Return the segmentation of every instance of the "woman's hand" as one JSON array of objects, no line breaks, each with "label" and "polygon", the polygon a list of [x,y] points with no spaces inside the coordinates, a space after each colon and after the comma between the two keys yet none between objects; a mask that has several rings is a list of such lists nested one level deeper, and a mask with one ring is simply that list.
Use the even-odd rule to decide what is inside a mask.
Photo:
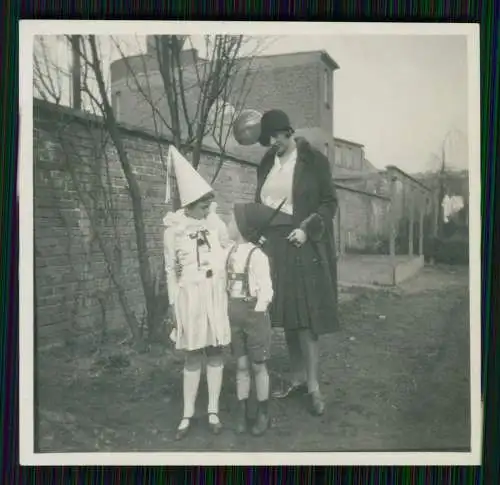
[{"label": "woman's hand", "polygon": [[288,241],[295,245],[297,247],[301,247],[307,240],[307,235],[305,231],[299,228],[294,230],[290,233],[288,237]]}]

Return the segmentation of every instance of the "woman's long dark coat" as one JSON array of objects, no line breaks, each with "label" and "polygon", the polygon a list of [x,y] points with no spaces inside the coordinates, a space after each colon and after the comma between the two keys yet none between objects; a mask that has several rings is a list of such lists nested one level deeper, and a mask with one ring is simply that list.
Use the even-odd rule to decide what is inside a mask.
[{"label": "woman's long dark coat", "polygon": [[[329,161],[322,153],[313,147],[303,138],[296,138],[297,148],[297,159],[293,179],[293,221],[296,228],[302,228],[308,235],[307,245],[313,246],[300,251],[306,280],[309,287],[313,289],[309,294],[309,298],[313,295],[314,301],[308,301],[308,306],[313,314],[314,327],[312,330],[318,335],[332,332],[338,329],[338,316],[337,269],[334,233],[334,220],[338,203]],[[257,171],[257,181],[256,202],[261,202],[261,189],[274,164],[275,152],[272,148],[265,154]]]}]

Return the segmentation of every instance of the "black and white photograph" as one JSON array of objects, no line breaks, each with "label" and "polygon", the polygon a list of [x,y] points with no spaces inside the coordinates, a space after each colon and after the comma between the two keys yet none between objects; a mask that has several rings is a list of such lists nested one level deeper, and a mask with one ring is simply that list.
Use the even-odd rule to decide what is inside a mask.
[{"label": "black and white photograph", "polygon": [[479,28],[471,24],[360,24],[261,22],[21,21],[20,26],[20,355],[20,462],[27,465],[306,464],[391,464],[466,465],[481,464],[481,406]]}]

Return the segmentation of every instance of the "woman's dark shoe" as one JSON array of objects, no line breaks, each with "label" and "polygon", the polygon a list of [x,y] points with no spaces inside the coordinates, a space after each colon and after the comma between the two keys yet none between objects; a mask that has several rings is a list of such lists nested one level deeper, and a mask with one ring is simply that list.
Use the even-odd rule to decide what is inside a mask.
[{"label": "woman's dark shoe", "polygon": [[[189,432],[191,428],[191,417],[183,417],[176,432],[175,439],[177,441],[179,441],[185,438]],[[181,426],[185,420],[186,422],[187,420],[187,426]]]},{"label": "woman's dark shoe", "polygon": [[238,408],[237,421],[236,430],[238,434],[243,434],[247,431],[248,423],[248,399],[243,399],[238,402]]},{"label": "woman's dark shoe", "polygon": [[256,421],[251,430],[253,436],[260,436],[264,434],[268,430],[270,426],[270,418],[268,410],[268,401],[262,401],[264,402],[259,402]]},{"label": "woman's dark shoe", "polygon": [[324,399],[320,391],[315,391],[309,394],[310,402],[310,410],[312,414],[316,416],[320,416],[324,414],[325,410],[325,404]]},{"label": "woman's dark shoe", "polygon": [[[208,415],[209,419],[208,426],[209,424],[209,428],[213,435],[219,435],[222,429],[222,425],[219,419],[218,414],[214,413],[209,413]],[[217,419],[211,420],[210,419],[211,415]]]},{"label": "woman's dark shoe", "polygon": [[281,399],[294,396],[294,395],[307,394],[307,385],[304,383],[285,383],[285,385],[280,389],[273,392],[272,395],[274,398]]}]

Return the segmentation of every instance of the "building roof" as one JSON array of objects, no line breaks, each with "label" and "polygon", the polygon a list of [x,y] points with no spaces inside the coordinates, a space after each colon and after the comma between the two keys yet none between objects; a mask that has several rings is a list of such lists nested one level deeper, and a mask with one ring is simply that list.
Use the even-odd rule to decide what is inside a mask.
[{"label": "building roof", "polygon": [[[159,69],[155,56],[148,52],[117,59],[111,62],[110,66],[112,82],[124,76],[127,70],[129,64],[134,70],[134,72],[143,72],[145,67],[149,70],[155,70]],[[242,61],[252,59],[256,60],[263,59],[294,57],[313,55],[317,55],[333,70],[339,69],[338,65],[330,55],[324,50],[316,50],[314,51],[299,51],[287,53],[238,57],[238,60]],[[203,62],[207,60],[199,56],[196,49],[186,49],[182,51],[183,55],[187,57],[190,55],[199,62]]]},{"label": "building roof", "polygon": [[362,148],[364,148],[364,145],[353,141],[342,138],[336,137],[335,136],[334,140],[340,142],[340,143],[354,146]]},{"label": "building roof", "polygon": [[312,51],[299,51],[287,53],[274,54],[264,55],[258,55],[250,57],[248,56],[244,57],[240,57],[241,60],[248,59],[264,59],[280,57],[280,58],[285,57],[304,55],[319,55],[324,62],[333,70],[339,69],[339,66],[333,58],[324,50],[316,50]]},{"label": "building roof", "polygon": [[368,159],[364,158],[362,160],[364,170],[372,173],[376,173],[380,172],[378,168],[373,165]]},{"label": "building roof", "polygon": [[391,171],[396,172],[403,176],[405,178],[415,183],[427,191],[431,192],[431,189],[425,184],[413,176],[394,165],[387,165],[386,168],[387,171]]}]

